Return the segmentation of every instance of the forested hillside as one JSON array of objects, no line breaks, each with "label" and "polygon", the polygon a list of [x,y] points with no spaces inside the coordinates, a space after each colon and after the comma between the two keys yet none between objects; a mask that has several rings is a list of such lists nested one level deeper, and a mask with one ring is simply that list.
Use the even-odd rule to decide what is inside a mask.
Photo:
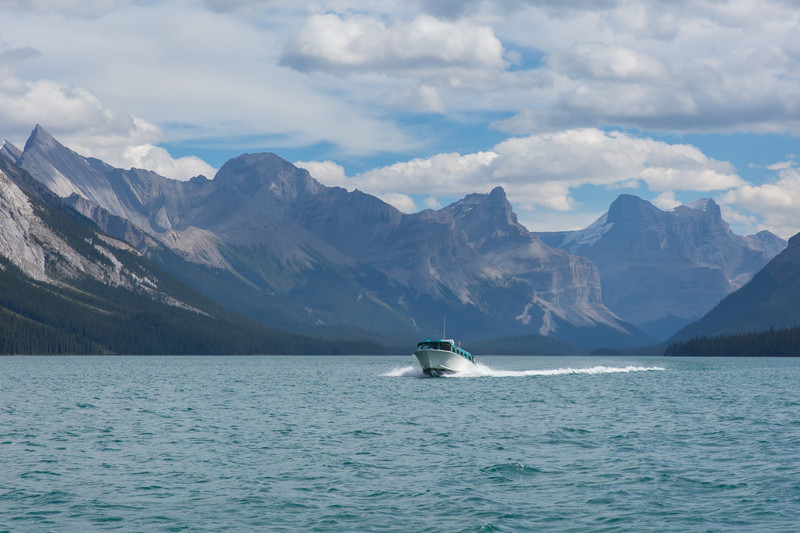
[{"label": "forested hillside", "polygon": [[739,357],[791,357],[800,356],[800,327],[785,329],[772,329],[768,331],[717,337],[700,337],[687,341],[670,344],[665,351],[666,356],[716,356]]}]

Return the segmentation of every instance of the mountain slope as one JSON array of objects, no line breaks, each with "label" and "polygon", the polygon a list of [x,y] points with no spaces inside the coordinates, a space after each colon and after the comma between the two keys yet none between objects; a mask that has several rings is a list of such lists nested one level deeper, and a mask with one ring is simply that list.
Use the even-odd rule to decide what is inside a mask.
[{"label": "mountain slope", "polygon": [[380,352],[385,350],[376,344],[328,342],[287,334],[237,317],[179,282],[128,245],[103,233],[87,219],[65,205],[7,157],[0,157],[0,353],[110,353],[143,354],[323,353]]},{"label": "mountain slope", "polygon": [[671,342],[683,341],[697,337],[739,334],[763,331],[772,328],[790,328],[800,325],[800,309],[797,304],[800,299],[800,233],[791,238],[786,249],[775,257],[742,288],[726,297],[715,307],[699,320],[681,330],[670,339]]},{"label": "mountain slope", "polygon": [[665,338],[684,325],[701,316],[728,294],[740,287],[786,245],[785,241],[768,232],[744,237],[733,234],[721,216],[719,206],[710,199],[702,199],[666,212],[635,196],[621,195],[610,207],[608,212],[584,230],[538,234],[544,242],[590,259],[598,266],[602,282],[603,302],[618,315],[659,338]]},{"label": "mountain slope", "polygon": [[623,322],[602,304],[598,273],[591,261],[551,248],[519,224],[501,188],[484,195],[471,195],[447,208],[406,215],[371,195],[323,186],[304,171],[273,154],[245,154],[226,162],[212,180],[199,176],[187,182],[176,182],[144,170],[119,170],[66,149],[37,125],[17,162],[85,215],[163,265],[176,276],[228,308],[261,322],[300,332],[349,335],[376,331],[408,339],[432,331],[446,314],[452,323],[461,325],[464,337],[483,338],[536,333],[556,336],[584,348],[601,344],[628,345],[649,341],[630,325]]},{"label": "mountain slope", "polygon": [[[624,344],[647,341],[633,327],[622,322],[601,303],[599,275],[590,261],[547,246],[519,223],[501,187],[488,194],[473,194],[443,209],[406,215],[375,198],[357,191],[348,193],[342,189],[325,189],[307,204],[296,211],[299,222],[354,258],[383,272],[393,280],[416,291],[448,302],[451,309],[460,310],[460,322],[481,329],[484,335],[542,334],[563,338],[583,348],[598,342]],[[341,218],[324,216],[333,211],[340,213]],[[470,322],[470,315],[483,324]],[[426,317],[435,324],[437,317]]]},{"label": "mountain slope", "polygon": [[[168,269],[171,273],[233,311],[269,325],[298,332],[325,335],[367,335],[363,330],[392,330],[399,335],[416,336],[414,323],[393,305],[382,299],[382,293],[393,302],[403,297],[381,274],[356,263],[286,217],[279,196],[301,186],[303,178],[312,188],[316,182],[305,172],[271,154],[244,155],[224,165],[214,181],[200,176],[186,182],[171,180],[148,171],[116,169],[96,159],[84,158],[60,144],[41,127],[35,128],[18,163],[103,229],[127,239],[138,231],[147,233],[170,250],[172,254],[137,237],[132,244]],[[132,227],[120,227],[120,221],[127,221]]]}]

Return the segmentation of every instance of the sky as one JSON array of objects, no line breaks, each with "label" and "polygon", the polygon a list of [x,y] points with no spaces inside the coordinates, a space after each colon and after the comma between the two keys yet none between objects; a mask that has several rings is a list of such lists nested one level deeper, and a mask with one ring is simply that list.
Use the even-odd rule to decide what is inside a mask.
[{"label": "sky", "polygon": [[787,238],[800,230],[800,0],[377,0],[366,2],[343,0],[0,0],[0,136],[21,147],[37,123],[73,150],[123,168],[145,167],[177,180],[214,172],[228,159],[247,152],[272,152],[310,171],[320,182],[376,195],[405,212],[442,207],[466,195],[503,186],[521,222],[532,231],[579,229],[599,218],[619,194],[635,194],[666,210],[704,197],[715,199],[735,233],[745,234],[767,229]]}]

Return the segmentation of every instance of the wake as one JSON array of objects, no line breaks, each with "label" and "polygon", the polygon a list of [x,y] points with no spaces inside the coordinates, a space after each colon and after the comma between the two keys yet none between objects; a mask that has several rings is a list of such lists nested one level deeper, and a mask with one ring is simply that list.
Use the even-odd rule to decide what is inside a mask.
[{"label": "wake", "polygon": [[[496,370],[478,362],[475,367],[463,372],[442,376],[450,379],[463,378],[490,377],[500,377],[557,376],[564,375],[587,374],[591,375],[638,372],[661,371],[666,369],[656,366],[648,367],[640,366],[612,367],[600,365],[586,368],[574,368],[570,367],[553,369],[531,370]],[[410,365],[392,369],[379,377],[427,377],[418,365]]]}]

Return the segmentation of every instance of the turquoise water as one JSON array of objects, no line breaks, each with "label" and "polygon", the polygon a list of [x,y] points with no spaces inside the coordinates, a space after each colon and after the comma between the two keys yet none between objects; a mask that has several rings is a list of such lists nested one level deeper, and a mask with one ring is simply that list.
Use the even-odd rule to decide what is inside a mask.
[{"label": "turquoise water", "polygon": [[411,356],[397,357],[162,357],[0,358],[0,531],[254,531],[632,531],[796,531],[800,525],[800,359],[697,359],[565,357],[482,358],[483,365],[471,377],[422,378]]}]

